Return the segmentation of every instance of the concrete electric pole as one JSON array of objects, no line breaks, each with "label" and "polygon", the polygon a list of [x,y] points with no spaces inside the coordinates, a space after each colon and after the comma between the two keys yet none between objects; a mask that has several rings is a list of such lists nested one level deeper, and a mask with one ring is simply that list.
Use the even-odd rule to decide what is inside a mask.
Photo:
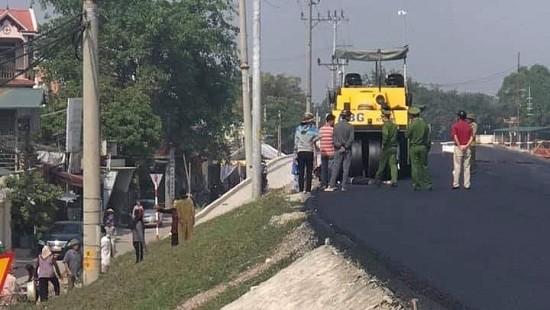
[{"label": "concrete electric pole", "polygon": [[262,110],[261,95],[261,0],[253,0],[253,70],[252,74],[253,78],[252,107],[252,187],[252,196],[254,200],[259,199],[261,196],[262,189],[261,182],[262,178],[261,159]]},{"label": "concrete electric pole", "polygon": [[239,0],[240,38],[240,51],[241,65],[240,65],[242,77],[242,91],[244,127],[244,144],[245,150],[246,172],[247,179],[251,177],[252,157],[252,117],[251,112],[250,89],[249,69],[248,58],[247,24],[246,9],[246,0]]},{"label": "concrete electric pole", "polygon": [[338,86],[338,73],[341,72],[341,68],[345,65],[347,65],[347,62],[340,61],[335,55],[337,44],[338,26],[343,22],[349,21],[349,19],[344,16],[343,10],[340,11],[340,14],[335,10],[332,15],[330,11],[328,11],[327,18],[321,21],[327,21],[332,24],[333,36],[333,40],[331,63],[322,63],[320,59],[317,59],[318,65],[327,67],[332,73],[332,90],[335,91]]},{"label": "concrete electric pole", "polygon": [[99,105],[98,61],[98,21],[96,0],[85,0],[83,4],[84,18],[86,28],[83,37],[83,160],[83,241],[84,268],[83,281],[84,285],[89,285],[98,279],[100,271],[100,216],[101,212],[100,201],[100,150],[99,146],[100,138]]},{"label": "concrete electric pole", "polygon": [[[307,18],[302,11],[301,15],[301,19],[307,21],[307,45],[306,68],[307,73],[306,90],[306,112],[311,112],[312,96],[312,37],[313,29],[318,22],[324,21],[328,21],[330,18],[321,17],[319,13],[316,19],[312,16],[313,6],[319,4],[320,0],[315,1],[313,0],[307,0],[308,10]],[[317,22],[314,26],[313,22]]]}]

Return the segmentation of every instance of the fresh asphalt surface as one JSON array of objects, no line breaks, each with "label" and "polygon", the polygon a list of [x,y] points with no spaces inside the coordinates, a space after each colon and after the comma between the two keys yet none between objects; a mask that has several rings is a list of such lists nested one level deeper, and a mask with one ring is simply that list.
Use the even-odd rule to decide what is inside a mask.
[{"label": "fresh asphalt surface", "polygon": [[458,300],[467,308],[482,309],[550,309],[549,299],[550,287],[550,187],[550,161],[536,158],[499,148],[478,147],[478,170],[472,177],[472,189],[451,190],[452,155],[436,150],[430,156],[429,170],[435,184],[433,191],[414,192],[410,180],[399,181],[397,188],[354,185],[346,192],[318,193],[313,202],[321,216],[340,230],[379,252],[392,263],[410,270],[418,280],[426,282]]}]

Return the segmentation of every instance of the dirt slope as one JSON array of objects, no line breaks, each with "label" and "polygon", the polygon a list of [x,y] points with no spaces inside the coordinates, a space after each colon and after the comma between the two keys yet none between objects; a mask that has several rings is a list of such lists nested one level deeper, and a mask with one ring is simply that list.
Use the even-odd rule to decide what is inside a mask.
[{"label": "dirt slope", "polygon": [[222,309],[231,310],[261,309],[265,310],[318,309],[344,309],[348,310],[359,309],[363,310],[370,309],[403,309],[402,303],[395,298],[391,292],[384,288],[363,271],[337,253],[335,248],[328,246],[321,246],[305,255],[267,281],[256,287],[232,303]]}]

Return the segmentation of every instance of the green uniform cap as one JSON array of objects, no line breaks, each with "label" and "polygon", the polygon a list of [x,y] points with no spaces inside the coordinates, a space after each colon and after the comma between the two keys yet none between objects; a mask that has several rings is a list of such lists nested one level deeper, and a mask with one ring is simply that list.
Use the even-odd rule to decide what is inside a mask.
[{"label": "green uniform cap", "polygon": [[409,108],[408,113],[411,115],[419,115],[421,111],[420,108],[419,108],[415,106]]},{"label": "green uniform cap", "polygon": [[467,116],[468,119],[475,120],[475,114],[471,113],[468,113]]},{"label": "green uniform cap", "polygon": [[382,115],[387,116],[391,116],[391,110],[383,109],[382,108],[381,113]]}]

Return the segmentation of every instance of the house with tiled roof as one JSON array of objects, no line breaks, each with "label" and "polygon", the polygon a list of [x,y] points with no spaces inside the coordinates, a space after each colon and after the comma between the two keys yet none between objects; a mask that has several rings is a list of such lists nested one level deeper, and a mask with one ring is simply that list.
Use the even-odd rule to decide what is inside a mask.
[{"label": "house with tiled roof", "polygon": [[30,68],[33,62],[33,54],[27,43],[38,36],[38,27],[35,14],[32,8],[16,9],[8,7],[0,10],[0,167],[10,170],[19,170],[20,155],[18,151],[21,147],[21,142],[31,134],[39,129],[39,111],[44,99],[43,90],[36,87],[34,68]]}]

